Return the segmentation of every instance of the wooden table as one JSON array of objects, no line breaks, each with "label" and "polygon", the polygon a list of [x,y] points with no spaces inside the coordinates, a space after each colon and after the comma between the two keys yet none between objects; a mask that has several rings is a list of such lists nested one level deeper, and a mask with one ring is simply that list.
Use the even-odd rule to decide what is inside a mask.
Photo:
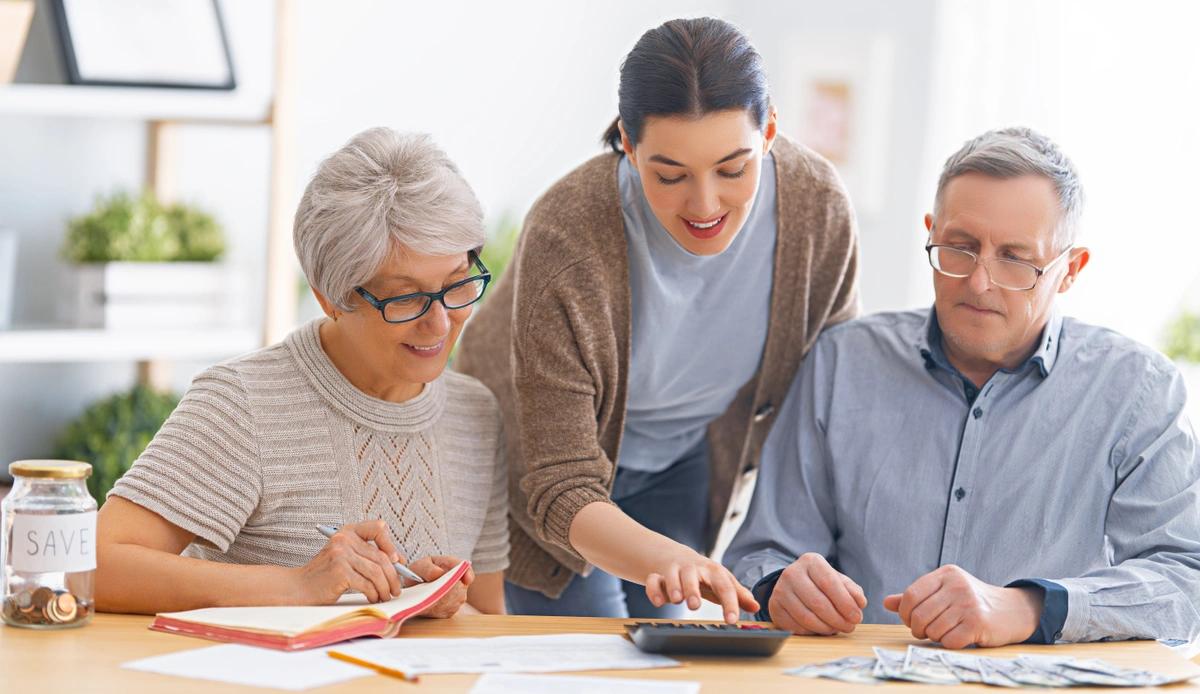
[{"label": "wooden table", "polygon": [[[205,646],[213,642],[147,630],[148,616],[98,615],[84,628],[50,632],[0,627],[0,692],[118,692],[125,694],[144,692],[259,692],[270,691],[120,669],[120,663],[149,656]],[[797,678],[781,674],[784,668],[851,655],[870,655],[872,645],[901,651],[915,641],[901,626],[863,625],[853,635],[834,637],[792,637],[779,654],[771,658],[679,658],[685,666],[671,669],[585,673],[605,677],[701,681],[703,693],[850,692],[858,688],[841,682]],[[404,625],[403,635],[418,637],[453,637],[567,633],[598,633],[621,634],[626,620],[547,617],[460,616],[450,620],[413,620]],[[1140,667],[1161,672],[1196,672],[1200,669],[1153,641],[1055,646],[1020,646],[988,650],[987,654],[1044,653],[1103,658],[1115,664]],[[411,692],[417,693],[468,692],[477,675],[425,675],[416,684],[378,675],[372,676],[315,690],[322,693]],[[906,693],[964,691],[900,682],[886,689],[870,688],[874,692],[893,690]],[[1200,685],[1188,684],[1173,686],[1163,691],[1200,690]],[[965,688],[998,694],[1001,689],[964,684]]]}]

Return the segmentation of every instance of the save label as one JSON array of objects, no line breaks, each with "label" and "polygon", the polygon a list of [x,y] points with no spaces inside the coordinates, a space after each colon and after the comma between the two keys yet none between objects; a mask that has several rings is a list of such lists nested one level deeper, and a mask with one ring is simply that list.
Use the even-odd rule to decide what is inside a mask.
[{"label": "save label", "polygon": [[14,571],[27,572],[73,572],[94,570],[96,566],[95,550],[97,512],[92,511],[84,513],[40,515],[14,513],[10,550],[11,564]]}]

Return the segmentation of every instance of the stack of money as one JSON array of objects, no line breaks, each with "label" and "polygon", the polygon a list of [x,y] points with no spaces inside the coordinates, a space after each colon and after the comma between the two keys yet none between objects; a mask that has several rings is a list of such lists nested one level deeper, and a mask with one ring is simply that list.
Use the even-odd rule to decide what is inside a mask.
[{"label": "stack of money", "polygon": [[802,666],[785,671],[789,675],[830,679],[859,684],[872,684],[888,681],[903,681],[942,685],[973,683],[1012,688],[1023,687],[1065,687],[1088,686],[1127,687],[1159,686],[1189,679],[1192,675],[1168,676],[1142,670],[1122,668],[1098,659],[1078,659],[1066,656],[1034,655],[1020,655],[1015,658],[987,657],[960,652],[909,646],[906,653],[874,647],[874,657],[854,656],[823,663]]},{"label": "stack of money", "polygon": [[21,626],[34,626],[49,627],[74,626],[90,617],[93,609],[89,602],[80,600],[69,591],[52,589],[44,586],[33,589],[20,590],[9,595],[3,601],[3,617],[8,623]]}]

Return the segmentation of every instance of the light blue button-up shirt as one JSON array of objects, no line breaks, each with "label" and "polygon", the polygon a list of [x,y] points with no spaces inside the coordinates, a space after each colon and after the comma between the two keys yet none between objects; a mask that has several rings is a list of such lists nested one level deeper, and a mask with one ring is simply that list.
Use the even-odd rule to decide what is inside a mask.
[{"label": "light blue button-up shirt", "polygon": [[881,606],[885,595],[903,592],[915,579],[945,564],[956,564],[986,582],[1001,586],[1020,579],[1043,579],[1065,590],[1067,608],[1058,641],[1140,638],[1195,639],[1200,633],[1200,464],[1191,427],[1184,414],[1186,394],[1180,373],[1162,355],[1114,332],[1055,315],[1034,354],[1019,369],[998,371],[978,391],[946,360],[933,310],[879,314],[826,329],[808,355],[766,443],[751,510],[724,559],[743,583],[751,588],[807,551],[818,552],[864,588],[869,602],[863,617],[867,623],[898,623],[898,617]]}]

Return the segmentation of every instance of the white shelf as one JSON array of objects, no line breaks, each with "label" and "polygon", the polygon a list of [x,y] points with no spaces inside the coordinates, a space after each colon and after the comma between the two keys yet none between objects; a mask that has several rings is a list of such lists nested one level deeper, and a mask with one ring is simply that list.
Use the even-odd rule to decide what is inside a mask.
[{"label": "white shelf", "polygon": [[236,91],[190,89],[143,88],[40,84],[0,84],[0,114],[100,118],[170,121],[177,120],[264,123],[268,120],[270,105],[268,100]]},{"label": "white shelf", "polygon": [[0,363],[57,363],[158,360],[210,360],[233,356],[256,349],[260,345],[257,333],[248,328],[197,330],[188,329],[138,330],[93,330],[62,328],[0,330]]}]

